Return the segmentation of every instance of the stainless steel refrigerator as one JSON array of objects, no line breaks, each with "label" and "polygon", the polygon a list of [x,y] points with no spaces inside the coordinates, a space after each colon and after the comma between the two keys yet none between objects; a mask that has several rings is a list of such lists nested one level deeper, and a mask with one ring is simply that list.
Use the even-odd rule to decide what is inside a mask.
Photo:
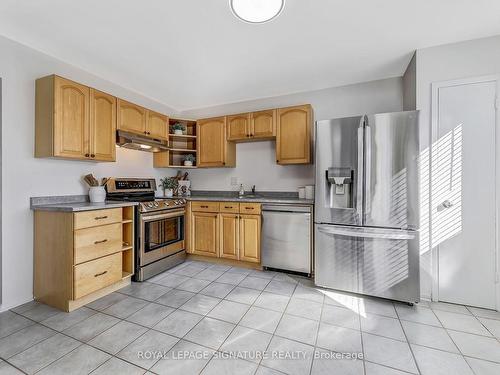
[{"label": "stainless steel refrigerator", "polygon": [[316,175],[315,216],[315,283],[319,286],[413,303],[420,301],[419,260],[419,164],[418,111],[401,112],[359,116],[316,122],[316,149],[315,153]]}]

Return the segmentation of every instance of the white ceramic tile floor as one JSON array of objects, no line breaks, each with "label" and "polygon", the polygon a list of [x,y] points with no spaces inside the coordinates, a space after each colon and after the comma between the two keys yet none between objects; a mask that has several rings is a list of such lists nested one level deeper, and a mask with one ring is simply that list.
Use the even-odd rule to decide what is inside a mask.
[{"label": "white ceramic tile floor", "polygon": [[[214,374],[300,375],[335,374],[343,375],[462,374],[488,375],[500,374],[500,313],[492,311],[452,304],[423,302],[413,307],[385,300],[351,295],[313,287],[310,280],[274,272],[265,272],[195,261],[189,261],[143,283],[124,288],[69,314],[60,312],[37,302],[30,302],[0,315],[0,373],[14,373],[69,374],[73,372],[99,374]],[[340,353],[362,353],[363,359],[335,359],[331,356]],[[287,354],[295,354],[296,358],[288,358]]]}]

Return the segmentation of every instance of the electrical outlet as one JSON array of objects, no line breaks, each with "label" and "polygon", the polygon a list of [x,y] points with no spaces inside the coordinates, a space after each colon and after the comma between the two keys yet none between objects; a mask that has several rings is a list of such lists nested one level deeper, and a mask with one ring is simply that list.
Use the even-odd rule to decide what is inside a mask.
[{"label": "electrical outlet", "polygon": [[238,186],[238,178],[236,177],[231,177],[230,182],[232,187],[233,186]]}]

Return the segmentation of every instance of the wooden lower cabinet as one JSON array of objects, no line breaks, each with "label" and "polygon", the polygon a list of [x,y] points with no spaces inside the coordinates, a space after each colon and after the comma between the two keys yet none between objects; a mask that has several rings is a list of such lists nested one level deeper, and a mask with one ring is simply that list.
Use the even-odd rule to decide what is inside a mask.
[{"label": "wooden lower cabinet", "polygon": [[192,254],[256,263],[260,263],[261,221],[261,205],[256,203],[224,202],[214,202],[191,202],[188,206],[188,222],[187,231],[189,238],[187,252]]},{"label": "wooden lower cabinet", "polygon": [[239,259],[239,255],[238,251],[239,245],[239,214],[223,213],[219,213],[220,231],[220,247],[219,256],[222,258],[235,259]]},{"label": "wooden lower cabinet", "polygon": [[134,232],[134,206],[79,212],[64,212],[36,210],[34,216],[34,296],[36,300],[68,312],[80,307],[129,284],[134,271]]},{"label": "wooden lower cabinet", "polygon": [[240,215],[239,224],[239,233],[240,237],[239,244],[240,255],[239,259],[244,261],[261,263],[260,262],[261,222],[261,215],[248,215]]},{"label": "wooden lower cabinet", "polygon": [[193,254],[216,257],[218,256],[219,246],[219,222],[217,213],[193,212],[191,219],[191,226],[192,238],[191,245]]}]

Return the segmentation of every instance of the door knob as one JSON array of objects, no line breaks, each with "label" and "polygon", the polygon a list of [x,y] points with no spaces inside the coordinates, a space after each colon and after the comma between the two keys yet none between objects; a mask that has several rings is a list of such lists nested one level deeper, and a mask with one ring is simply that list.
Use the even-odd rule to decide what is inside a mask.
[{"label": "door knob", "polygon": [[454,205],[454,203],[448,200],[444,200],[437,208],[437,211],[440,212],[444,210],[448,209]]}]

